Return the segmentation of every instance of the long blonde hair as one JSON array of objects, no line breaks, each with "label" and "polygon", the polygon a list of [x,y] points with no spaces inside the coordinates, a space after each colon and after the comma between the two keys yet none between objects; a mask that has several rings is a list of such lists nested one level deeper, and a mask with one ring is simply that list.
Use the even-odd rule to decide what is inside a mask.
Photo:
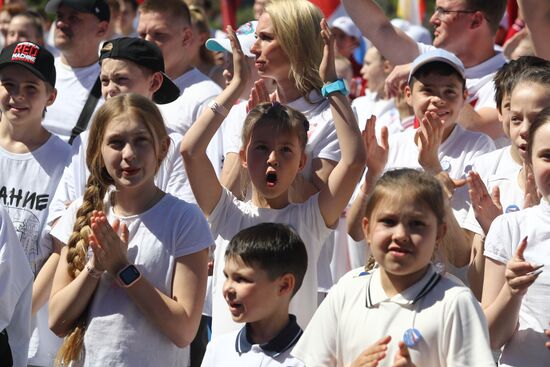
[{"label": "long blonde hair", "polygon": [[319,66],[322,59],[323,42],[320,33],[320,21],[324,17],[319,8],[306,0],[272,0],[266,7],[266,11],[269,15],[272,23],[275,36],[289,60],[290,64],[289,78],[294,82],[298,90],[308,99],[308,95],[311,90],[319,90],[323,84],[319,75]]},{"label": "long blonde hair", "polygon": [[[77,211],[73,231],[67,243],[68,250],[67,254],[68,272],[71,278],[76,278],[84,268],[86,263],[89,244],[88,238],[91,232],[90,221],[93,210],[103,210],[105,197],[109,187],[115,183],[108,173],[101,153],[101,149],[106,131],[111,122],[122,119],[135,119],[143,122],[153,139],[155,152],[158,160],[157,169],[167,153],[161,149],[161,141],[167,139],[167,133],[162,116],[155,104],[145,97],[135,94],[118,95],[110,99],[96,112],[90,128],[88,146],[86,152],[86,163],[90,172],[83,198],[83,203]],[[82,350],[86,325],[87,312],[83,312],[65,338],[56,358],[56,365],[65,365],[80,358]]]}]

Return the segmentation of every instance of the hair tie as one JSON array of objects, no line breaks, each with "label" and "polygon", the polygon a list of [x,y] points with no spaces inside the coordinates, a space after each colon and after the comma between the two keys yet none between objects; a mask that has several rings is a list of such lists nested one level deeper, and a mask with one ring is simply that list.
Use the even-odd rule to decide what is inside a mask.
[{"label": "hair tie", "polygon": [[306,132],[306,134],[309,130],[310,124],[309,126],[309,122],[306,118],[303,122],[303,126]]}]

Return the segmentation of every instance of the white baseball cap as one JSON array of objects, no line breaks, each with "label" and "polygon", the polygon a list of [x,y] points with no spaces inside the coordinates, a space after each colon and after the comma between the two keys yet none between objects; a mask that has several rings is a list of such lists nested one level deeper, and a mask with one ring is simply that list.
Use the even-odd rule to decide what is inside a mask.
[{"label": "white baseball cap", "polygon": [[[256,41],[256,37],[255,32],[258,21],[250,21],[240,26],[236,31],[237,37],[241,45],[244,54],[248,57],[254,58],[256,56],[250,51]],[[208,39],[205,44],[207,49],[212,50],[210,51],[232,52],[231,44],[229,39],[226,36],[222,38],[220,37],[212,38]]]},{"label": "white baseball cap", "polygon": [[332,22],[331,27],[333,28],[337,28],[341,30],[349,36],[354,37],[359,41],[363,35],[359,29],[355,24],[351,18],[346,16],[342,16],[337,18]]},{"label": "white baseball cap", "polygon": [[423,53],[414,60],[409,74],[408,81],[410,83],[411,78],[418,69],[427,64],[434,62],[442,62],[447,64],[454,68],[464,80],[465,78],[465,69],[463,64],[460,59],[452,53],[442,49],[436,48],[436,49]]}]

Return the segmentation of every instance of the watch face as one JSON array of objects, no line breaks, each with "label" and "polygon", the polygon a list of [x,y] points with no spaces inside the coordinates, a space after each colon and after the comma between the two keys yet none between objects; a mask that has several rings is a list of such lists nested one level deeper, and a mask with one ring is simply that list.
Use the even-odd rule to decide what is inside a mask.
[{"label": "watch face", "polygon": [[140,274],[139,270],[133,265],[129,265],[129,266],[119,273],[119,277],[122,282],[127,285],[131,284],[134,281],[138,278],[139,278]]}]

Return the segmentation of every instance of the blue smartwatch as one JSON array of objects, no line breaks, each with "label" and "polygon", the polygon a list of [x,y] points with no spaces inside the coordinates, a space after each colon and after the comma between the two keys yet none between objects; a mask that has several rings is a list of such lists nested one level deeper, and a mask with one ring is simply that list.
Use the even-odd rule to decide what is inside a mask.
[{"label": "blue smartwatch", "polygon": [[337,79],[337,80],[331,83],[324,85],[321,89],[321,93],[323,97],[327,97],[330,94],[334,92],[339,92],[345,96],[349,95],[349,91],[344,80],[340,79]]}]

